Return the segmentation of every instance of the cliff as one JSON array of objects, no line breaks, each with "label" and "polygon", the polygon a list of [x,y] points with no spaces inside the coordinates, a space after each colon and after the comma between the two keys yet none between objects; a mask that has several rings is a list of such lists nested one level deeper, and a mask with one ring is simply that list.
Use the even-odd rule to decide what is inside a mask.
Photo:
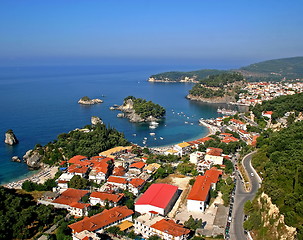
[{"label": "cliff", "polygon": [[91,105],[96,104],[103,103],[103,100],[96,98],[98,99],[91,99],[86,96],[84,97],[83,97],[77,102],[80,104],[87,105]]},{"label": "cliff", "polygon": [[93,116],[91,118],[91,123],[92,125],[103,124],[103,122],[99,117]]},{"label": "cliff", "polygon": [[42,165],[42,161],[41,161],[43,156],[36,150],[30,150],[26,152],[26,153],[23,157],[24,162],[31,168],[36,169],[40,168]]},{"label": "cliff", "polygon": [[14,145],[18,143],[18,140],[13,132],[13,130],[9,129],[11,130],[8,130],[5,134],[5,140],[4,142],[9,145]]},{"label": "cliff", "polygon": [[225,103],[234,102],[235,100],[235,98],[231,96],[226,95],[223,97],[216,97],[208,98],[204,98],[200,96],[196,96],[189,94],[186,97],[187,99],[196,101],[200,101],[208,103]]}]

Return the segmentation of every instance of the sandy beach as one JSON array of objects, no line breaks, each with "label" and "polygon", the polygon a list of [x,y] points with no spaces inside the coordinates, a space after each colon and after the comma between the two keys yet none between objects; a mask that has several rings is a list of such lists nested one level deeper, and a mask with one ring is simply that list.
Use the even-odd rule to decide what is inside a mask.
[{"label": "sandy beach", "polygon": [[14,189],[22,189],[22,185],[24,181],[29,180],[35,183],[41,184],[45,182],[47,180],[53,178],[58,170],[58,167],[51,167],[47,166],[49,167],[45,167],[35,174],[29,177],[16,181],[11,182],[3,185],[4,187]]}]

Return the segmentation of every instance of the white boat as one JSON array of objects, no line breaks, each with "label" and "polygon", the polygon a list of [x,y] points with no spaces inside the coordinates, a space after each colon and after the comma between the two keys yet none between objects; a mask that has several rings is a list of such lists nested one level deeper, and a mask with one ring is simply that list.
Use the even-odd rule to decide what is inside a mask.
[{"label": "white boat", "polygon": [[152,136],[154,136],[156,134],[152,132],[152,133],[149,134]]},{"label": "white boat", "polygon": [[134,133],[133,136],[136,136],[136,133]]},{"label": "white boat", "polygon": [[159,138],[162,140],[165,138],[161,137]]},{"label": "white boat", "polygon": [[150,125],[159,125],[159,123],[154,121],[150,122]]},{"label": "white boat", "polygon": [[147,140],[147,137],[144,137],[144,140]]},{"label": "white boat", "polygon": [[154,129],[158,127],[154,125],[150,125],[149,127],[150,129]]},{"label": "white boat", "polygon": [[185,124],[188,124],[187,120],[186,122],[185,120]]}]

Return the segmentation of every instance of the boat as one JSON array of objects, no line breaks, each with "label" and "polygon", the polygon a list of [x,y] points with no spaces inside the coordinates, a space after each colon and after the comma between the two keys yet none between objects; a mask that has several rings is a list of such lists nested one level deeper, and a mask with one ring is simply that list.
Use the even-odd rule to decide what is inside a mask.
[{"label": "boat", "polygon": [[162,140],[165,138],[161,137],[159,138]]},{"label": "boat", "polygon": [[144,140],[147,140],[147,137],[144,137]]},{"label": "boat", "polygon": [[156,134],[152,132],[151,131],[150,135],[153,136]]},{"label": "boat", "polygon": [[150,129],[154,129],[158,127],[154,125],[150,125],[149,127]]},{"label": "boat", "polygon": [[185,120],[185,124],[188,124],[187,120],[186,122]]},{"label": "boat", "polygon": [[134,133],[133,136],[136,136],[136,133]]}]

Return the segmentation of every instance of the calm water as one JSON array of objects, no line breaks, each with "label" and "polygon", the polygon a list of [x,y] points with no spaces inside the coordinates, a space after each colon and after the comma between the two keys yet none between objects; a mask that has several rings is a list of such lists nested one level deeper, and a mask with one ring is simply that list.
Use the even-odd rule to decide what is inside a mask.
[{"label": "calm water", "polygon": [[[38,143],[43,145],[55,139],[58,134],[72,130],[78,127],[82,127],[90,123],[90,116],[98,116],[108,125],[112,126],[123,132],[128,140],[141,145],[144,137],[148,137],[147,146],[163,146],[197,138],[207,134],[207,129],[198,125],[198,118],[217,117],[216,106],[186,100],[185,96],[193,84],[166,83],[150,83],[146,81],[151,74],[172,70],[194,70],[198,67],[188,66],[180,66],[176,69],[166,66],[82,66],[80,67],[26,67],[18,68],[12,67],[0,68],[0,98],[1,102],[0,115],[1,122],[0,127],[0,133],[2,137],[0,144],[0,184],[22,177],[29,172],[25,164],[11,162],[11,157],[15,155],[22,157],[26,151],[32,148]],[[148,125],[131,123],[126,119],[116,118],[118,111],[112,111],[108,108],[115,104],[122,104],[123,99],[130,95],[153,101],[165,107],[167,111],[166,118],[157,129],[149,129]],[[4,134],[9,129],[13,129],[20,143],[13,147],[4,144]],[[82,106],[76,103],[83,95],[92,98],[100,98],[104,100],[103,104],[88,106]],[[150,136],[149,132],[154,132],[156,136]]]}]

